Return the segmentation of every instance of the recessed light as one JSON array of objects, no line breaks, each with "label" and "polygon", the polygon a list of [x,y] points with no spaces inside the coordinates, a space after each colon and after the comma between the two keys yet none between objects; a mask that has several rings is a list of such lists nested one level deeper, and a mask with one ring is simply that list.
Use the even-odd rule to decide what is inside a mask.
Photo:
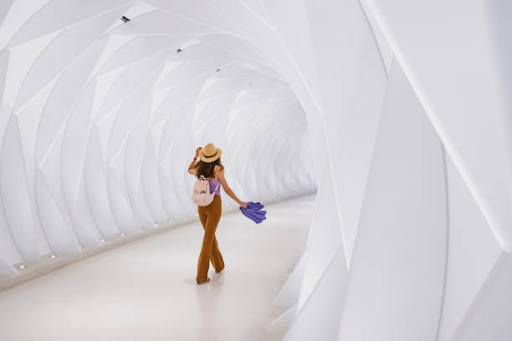
[{"label": "recessed light", "polygon": [[19,269],[23,269],[27,267],[25,266],[27,265],[22,264],[18,265],[18,267]]},{"label": "recessed light", "polygon": [[57,255],[56,254],[52,254],[48,257],[53,258],[57,258]]},{"label": "recessed light", "polygon": [[121,236],[122,236],[126,235],[123,233],[118,234]]},{"label": "recessed light", "polygon": [[84,248],[81,246],[79,246],[79,250],[82,250]]},{"label": "recessed light", "polygon": [[101,238],[100,241],[101,242],[105,242],[105,239]]}]

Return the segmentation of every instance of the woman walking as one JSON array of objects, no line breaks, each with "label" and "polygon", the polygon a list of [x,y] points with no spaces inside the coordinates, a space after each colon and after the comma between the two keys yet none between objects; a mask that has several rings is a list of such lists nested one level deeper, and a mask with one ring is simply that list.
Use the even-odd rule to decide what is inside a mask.
[{"label": "woman walking", "polygon": [[[199,256],[196,280],[197,284],[202,284],[211,280],[207,277],[210,259],[217,274],[224,269],[224,262],[215,237],[215,232],[222,213],[222,205],[219,182],[222,186],[227,194],[237,202],[241,207],[247,207],[247,203],[240,200],[234,193],[228,185],[224,176],[224,167],[221,163],[220,158],[222,151],[209,142],[204,148],[198,147],[193,160],[187,171],[198,178],[202,175],[209,180],[210,193],[215,192],[213,202],[207,206],[198,206],[198,214],[204,230],[204,235],[201,252]],[[196,162],[199,155],[200,160]]]}]

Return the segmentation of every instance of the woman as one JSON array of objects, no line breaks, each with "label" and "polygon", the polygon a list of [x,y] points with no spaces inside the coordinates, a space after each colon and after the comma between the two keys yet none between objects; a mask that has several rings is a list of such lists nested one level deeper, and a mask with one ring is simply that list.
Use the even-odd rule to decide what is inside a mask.
[{"label": "woman", "polygon": [[[220,186],[217,186],[213,202],[207,206],[198,206],[198,214],[204,229],[204,235],[202,247],[199,258],[196,280],[197,284],[203,284],[211,280],[207,277],[210,259],[217,273],[221,272],[225,266],[215,237],[215,232],[222,213],[222,203],[220,195]],[[187,171],[198,178],[202,175],[206,178],[209,178],[210,193],[213,193],[219,181],[226,193],[238,203],[241,207],[247,207],[247,203],[238,199],[227,183],[224,176],[224,167],[221,163],[220,158],[222,152],[220,148],[215,148],[213,144],[209,143],[204,148],[198,147],[194,158]],[[200,160],[196,163],[198,155]]]}]

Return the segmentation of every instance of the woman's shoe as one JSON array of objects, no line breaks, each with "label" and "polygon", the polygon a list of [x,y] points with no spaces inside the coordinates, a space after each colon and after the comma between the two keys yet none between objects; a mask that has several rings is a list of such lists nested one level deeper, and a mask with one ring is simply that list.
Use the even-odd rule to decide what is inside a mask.
[{"label": "woman's shoe", "polygon": [[202,281],[202,282],[197,281],[197,283],[198,285],[206,283],[210,281],[210,278],[207,277],[206,281]]}]

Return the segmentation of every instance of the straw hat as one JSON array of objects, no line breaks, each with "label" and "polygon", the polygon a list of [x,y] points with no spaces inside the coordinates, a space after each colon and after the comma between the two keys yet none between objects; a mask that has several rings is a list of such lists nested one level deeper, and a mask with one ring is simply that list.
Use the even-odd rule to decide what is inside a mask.
[{"label": "straw hat", "polygon": [[213,144],[214,143],[210,143],[200,150],[199,155],[201,161],[209,163],[214,161],[221,157],[222,151],[220,148],[216,148]]}]

